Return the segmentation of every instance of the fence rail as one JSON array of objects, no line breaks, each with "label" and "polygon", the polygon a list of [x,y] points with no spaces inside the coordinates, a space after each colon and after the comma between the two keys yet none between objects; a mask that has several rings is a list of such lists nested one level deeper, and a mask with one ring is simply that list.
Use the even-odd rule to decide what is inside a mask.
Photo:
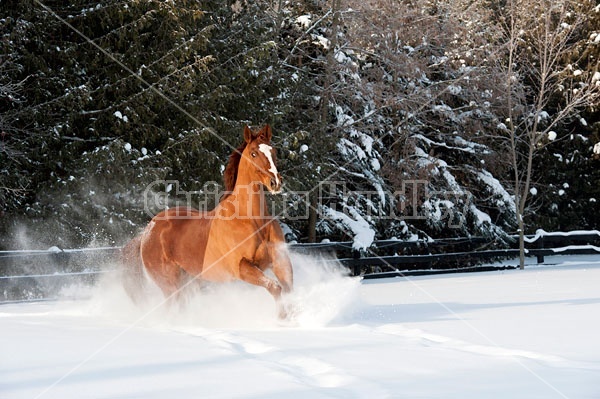
[{"label": "fence rail", "polygon": [[[434,240],[426,239],[413,241],[387,240],[375,241],[368,251],[355,251],[352,242],[333,242],[290,244],[290,250],[301,253],[324,255],[339,262],[348,268],[352,275],[361,275],[366,279],[399,276],[498,270],[509,269],[517,266],[491,266],[483,264],[490,261],[516,258],[519,254],[518,248],[491,248],[506,244],[484,237],[460,237]],[[121,247],[102,247],[85,249],[53,249],[45,251],[0,251],[0,302],[46,299],[57,295],[64,287],[74,284],[93,284],[101,275],[109,273],[118,268],[117,262]],[[543,263],[546,256],[563,255],[600,254],[600,231],[548,232],[539,231],[534,235],[526,236],[526,256],[536,257],[538,263]],[[516,237],[509,237],[513,242],[511,246],[516,245]]]}]

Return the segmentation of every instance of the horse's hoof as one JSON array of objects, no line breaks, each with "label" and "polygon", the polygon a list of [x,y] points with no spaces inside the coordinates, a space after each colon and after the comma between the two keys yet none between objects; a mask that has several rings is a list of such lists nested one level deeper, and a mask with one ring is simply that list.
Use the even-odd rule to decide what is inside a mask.
[{"label": "horse's hoof", "polygon": [[288,312],[282,307],[283,308],[279,309],[278,316],[279,320],[287,320],[289,316]]}]

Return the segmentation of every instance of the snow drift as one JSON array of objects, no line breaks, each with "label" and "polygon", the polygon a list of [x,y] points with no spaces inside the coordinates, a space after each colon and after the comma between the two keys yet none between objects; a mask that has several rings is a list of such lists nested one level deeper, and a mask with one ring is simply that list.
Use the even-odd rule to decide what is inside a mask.
[{"label": "snow drift", "polygon": [[335,269],[318,269],[318,262],[296,262],[297,290],[295,299],[300,303],[295,324],[277,325],[272,299],[260,290],[245,286],[220,286],[203,293],[193,293],[193,304],[178,311],[164,307],[141,309],[130,306],[119,286],[109,282],[100,285],[89,300],[0,305],[0,395],[3,399],[32,398],[129,397],[162,398],[166,397],[261,398],[332,398],[343,397],[368,398],[538,398],[599,398],[600,348],[598,339],[600,304],[600,256],[592,256],[546,257],[547,266],[528,266],[526,270],[360,281],[344,277]]}]

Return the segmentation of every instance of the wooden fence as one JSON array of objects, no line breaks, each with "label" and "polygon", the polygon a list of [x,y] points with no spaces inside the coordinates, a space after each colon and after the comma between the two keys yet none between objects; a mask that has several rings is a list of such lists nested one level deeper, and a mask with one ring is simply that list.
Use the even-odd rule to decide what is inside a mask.
[{"label": "wooden fence", "polygon": [[[335,253],[338,261],[351,270],[353,275],[361,275],[365,278],[371,278],[479,271],[508,269],[517,267],[517,261],[513,265],[501,266],[482,266],[482,264],[502,260],[519,258],[517,236],[512,236],[509,248],[489,249],[500,246],[506,246],[506,243],[500,243],[485,237],[476,237],[410,241],[388,240],[376,241],[368,251],[354,251],[351,242],[300,244],[293,248],[302,252],[324,252]],[[526,236],[526,257],[536,257],[538,264],[544,263],[545,257],[553,255],[579,255],[600,254],[600,231],[549,232],[540,231],[535,235]]]},{"label": "wooden fence", "polygon": [[[515,268],[517,263],[501,266],[489,266],[496,261],[517,258],[519,254],[516,244],[516,237],[512,237],[513,243],[507,248],[497,248],[508,245],[483,237],[470,237],[429,240],[403,241],[399,240],[377,240],[367,251],[354,251],[352,242],[329,242],[306,244],[289,244],[292,251],[307,254],[316,254],[340,263],[348,268],[351,275],[361,275],[367,279],[400,276],[497,270]],[[66,287],[76,284],[92,285],[101,275],[112,272],[118,268],[118,257],[121,247],[105,247],[99,248],[34,251],[0,251],[0,302],[29,301],[55,298]],[[600,231],[556,232],[540,232],[527,238],[526,256],[537,258],[537,263],[543,263],[546,256],[555,255],[569,255],[600,254]]]}]

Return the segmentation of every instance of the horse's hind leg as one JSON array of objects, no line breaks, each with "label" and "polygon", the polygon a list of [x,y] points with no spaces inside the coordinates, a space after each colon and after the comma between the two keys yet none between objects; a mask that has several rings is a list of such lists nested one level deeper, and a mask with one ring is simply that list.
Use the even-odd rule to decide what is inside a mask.
[{"label": "horse's hind leg", "polygon": [[151,260],[146,263],[146,270],[149,276],[160,289],[164,296],[167,303],[172,304],[178,302],[180,298],[181,278],[181,269],[176,263],[159,260]]},{"label": "horse's hind leg", "polygon": [[178,293],[181,286],[181,268],[176,263],[172,261],[172,256],[169,250],[168,234],[165,231],[164,227],[160,231],[156,226],[146,234],[141,243],[142,257],[145,269],[149,276],[160,289],[165,297],[167,302],[174,303],[178,300]]},{"label": "horse's hind leg", "polygon": [[280,302],[282,289],[281,285],[272,279],[266,276],[260,268],[244,257],[240,262],[239,267],[240,275],[240,279],[251,284],[263,287],[269,291],[277,303],[279,316],[281,318],[285,318],[287,315],[284,308]]}]

